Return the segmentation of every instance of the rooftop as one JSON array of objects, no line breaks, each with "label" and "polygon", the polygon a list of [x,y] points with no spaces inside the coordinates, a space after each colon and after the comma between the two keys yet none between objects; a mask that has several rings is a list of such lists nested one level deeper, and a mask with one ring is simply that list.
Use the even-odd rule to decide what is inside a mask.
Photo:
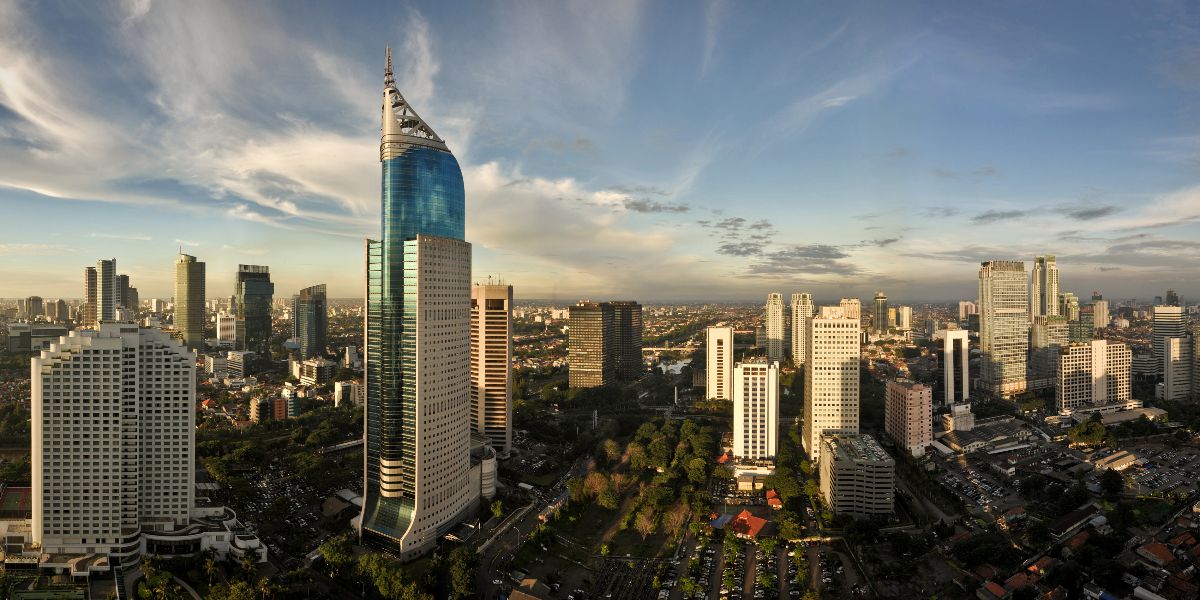
[{"label": "rooftop", "polygon": [[873,437],[868,434],[859,434],[857,435],[839,435],[825,436],[822,441],[829,446],[835,460],[866,461],[892,461],[892,459]]}]

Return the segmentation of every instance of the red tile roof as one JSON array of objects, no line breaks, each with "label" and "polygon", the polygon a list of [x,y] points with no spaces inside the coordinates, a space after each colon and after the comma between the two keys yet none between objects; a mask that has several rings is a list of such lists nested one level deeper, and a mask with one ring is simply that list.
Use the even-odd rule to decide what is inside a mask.
[{"label": "red tile roof", "polygon": [[1029,567],[1029,571],[1043,575],[1052,567],[1057,563],[1057,560],[1049,556],[1045,556]]},{"label": "red tile roof", "polygon": [[745,509],[731,521],[727,527],[736,534],[751,538],[756,538],[768,522],[767,520],[753,515]]},{"label": "red tile roof", "polygon": [[1152,542],[1142,546],[1138,549],[1138,553],[1156,562],[1161,566],[1165,566],[1173,561],[1175,557],[1167,546],[1159,542]]},{"label": "red tile roof", "polygon": [[1004,588],[992,581],[987,581],[983,586],[985,590],[997,598],[1004,598],[1008,595],[1008,591]]}]

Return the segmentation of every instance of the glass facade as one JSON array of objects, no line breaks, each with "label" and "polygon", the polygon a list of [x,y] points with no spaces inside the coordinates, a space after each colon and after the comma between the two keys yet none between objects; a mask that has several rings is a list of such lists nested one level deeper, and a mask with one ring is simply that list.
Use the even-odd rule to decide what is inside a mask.
[{"label": "glass facade", "polygon": [[417,501],[416,458],[418,438],[417,373],[417,235],[464,239],[465,194],[460,167],[451,152],[417,144],[409,144],[398,155],[382,161],[382,240],[367,242],[366,399],[366,440],[364,506],[362,526],[363,537],[396,545],[411,525]]}]

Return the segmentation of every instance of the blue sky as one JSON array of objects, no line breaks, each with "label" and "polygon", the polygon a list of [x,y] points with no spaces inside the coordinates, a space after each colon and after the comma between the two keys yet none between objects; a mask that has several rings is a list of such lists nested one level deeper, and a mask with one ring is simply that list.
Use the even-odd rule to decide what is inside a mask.
[{"label": "blue sky", "polygon": [[463,166],[476,277],[498,274],[514,284],[517,297],[756,300],[769,291],[811,291],[822,301],[882,289],[899,302],[974,298],[978,261],[1058,254],[1064,290],[1146,300],[1170,287],[1200,300],[1200,8],[1190,3],[811,3],[659,2],[161,3],[146,0],[117,3],[0,2],[0,268],[0,296],[80,296],[82,268],[113,256],[146,298],[171,295],[172,262],[179,247],[207,262],[209,296],[228,295],[236,263],[269,264],[280,295],[320,282],[341,298],[361,294],[363,237],[378,235],[378,135],[384,47],[393,46],[400,90],[454,151]]}]

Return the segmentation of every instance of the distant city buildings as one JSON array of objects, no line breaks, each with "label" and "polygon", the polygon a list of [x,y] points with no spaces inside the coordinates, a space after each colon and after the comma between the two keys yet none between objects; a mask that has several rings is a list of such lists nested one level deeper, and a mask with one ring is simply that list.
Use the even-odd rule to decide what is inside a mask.
[{"label": "distant city buildings", "polygon": [[706,331],[706,395],[708,399],[725,400],[733,400],[734,369],[733,365],[734,343],[734,329],[729,326],[709,326]]},{"label": "distant city buildings", "polygon": [[102,259],[98,261],[96,269],[98,290],[97,303],[97,318],[99,323],[112,322],[117,318],[117,310],[119,303],[116,278],[116,258],[111,259]]},{"label": "distant city buildings", "polygon": [[272,306],[274,286],[270,279],[269,267],[260,265],[239,265],[235,279],[236,317],[244,323],[245,339],[239,339],[236,344],[236,348],[253,351],[265,357],[270,357],[270,343],[272,319]]},{"label": "distant city buildings", "polygon": [[512,312],[513,286],[503,283],[492,283],[474,284],[471,289],[471,430],[486,437],[497,453],[506,458],[510,455],[512,443]]},{"label": "distant city buildings", "polygon": [[967,330],[959,329],[943,330],[943,405],[948,406],[956,404],[970,402],[970,371],[969,334]]},{"label": "distant city buildings", "polygon": [[1188,400],[1193,394],[1193,373],[1195,365],[1194,345],[1196,340],[1190,335],[1175,337],[1168,337],[1163,339],[1163,353],[1161,363],[1161,370],[1163,377],[1161,388],[1156,395],[1162,399],[1170,401],[1181,401]]},{"label": "distant city buildings", "polygon": [[861,320],[861,300],[857,298],[841,298],[839,305],[843,312],[844,318],[856,320]]},{"label": "distant city buildings", "polygon": [[98,320],[98,309],[99,299],[98,274],[95,267],[86,267],[84,273],[84,300],[80,310],[80,316],[79,321],[81,327],[96,329]]},{"label": "distant city buildings", "polygon": [[1177,306],[1165,305],[1157,305],[1152,308],[1151,326],[1152,338],[1152,355],[1155,361],[1155,370],[1161,375],[1164,362],[1166,339],[1174,337],[1182,337],[1185,333],[1182,308]]},{"label": "distant city buildings", "polygon": [[767,357],[773,361],[781,361],[785,358],[787,349],[786,330],[787,322],[782,293],[769,293],[764,309],[764,319],[766,338],[766,349]]},{"label": "distant city buildings", "polygon": [[734,368],[733,397],[733,453],[736,458],[752,461],[774,459],[778,451],[779,409],[779,363],[761,358],[740,363]]},{"label": "distant city buildings", "polygon": [[886,295],[881,291],[877,291],[873,299],[872,330],[876,335],[887,335],[890,326],[889,317],[888,300]]},{"label": "distant city buildings", "polygon": [[958,320],[961,322],[967,320],[968,316],[977,314],[977,306],[974,302],[962,300],[958,304]]},{"label": "distant city buildings", "polygon": [[226,312],[221,312],[216,315],[217,335],[218,342],[227,342],[231,347],[235,347],[238,340],[245,340],[245,334],[244,328],[245,322],[239,319],[234,315]]},{"label": "distant city buildings", "polygon": [[851,435],[841,434],[822,436],[821,442],[822,447],[818,464],[821,494],[826,505],[836,514],[843,514],[857,517],[871,517],[891,514],[894,510],[895,462],[870,435]]},{"label": "distant city buildings", "polygon": [[569,351],[569,385],[573,388],[589,388],[615,384],[619,381],[632,381],[641,375],[643,363],[641,355],[642,319],[642,309],[640,304],[630,301],[597,302],[581,301],[570,308],[568,341]]},{"label": "distant city buildings", "polygon": [[1132,353],[1126,344],[1102,340],[1093,340],[1087,343],[1070,344],[1061,349],[1056,387],[1056,408],[1060,414],[1069,415],[1083,407],[1124,404],[1131,399],[1131,381]]},{"label": "distant city buildings", "polygon": [[207,321],[205,308],[206,284],[205,263],[199,261],[193,256],[180,253],[175,265],[175,302],[174,317],[175,329],[179,331],[187,347],[193,351],[205,349],[205,326]]},{"label": "distant city buildings", "polygon": [[292,318],[293,322],[293,336],[299,343],[299,353],[301,358],[306,359],[324,355],[328,342],[328,305],[325,283],[301,289],[298,295],[293,296]]},{"label": "distant city buildings", "polygon": [[885,412],[884,423],[886,433],[899,448],[903,448],[915,457],[923,456],[926,447],[932,443],[933,401],[933,392],[930,386],[903,379],[890,379],[886,382],[885,395]]},{"label": "distant city buildings", "polygon": [[811,320],[815,310],[812,295],[808,293],[792,293],[791,298],[791,352],[794,365],[801,367],[806,360],[807,342]]},{"label": "distant city buildings", "polygon": [[[1008,397],[1026,390],[1029,341],[1029,298],[1023,261],[988,261],[982,263],[979,273],[979,295],[981,370],[980,377],[983,388],[996,397]],[[1054,265],[1053,276],[1048,285],[1057,286],[1057,267]]]},{"label": "distant city buildings", "polygon": [[848,315],[844,307],[821,307],[820,312],[811,320],[811,334],[806,352],[807,358],[804,368],[804,416],[801,442],[812,460],[818,459],[821,451],[821,436],[831,434],[857,434],[859,426],[860,351],[860,319]]},{"label": "distant city buildings", "polygon": [[1029,297],[1029,315],[1034,316],[1056,316],[1060,314],[1059,305],[1059,272],[1054,255],[1035,257],[1030,280]]}]

